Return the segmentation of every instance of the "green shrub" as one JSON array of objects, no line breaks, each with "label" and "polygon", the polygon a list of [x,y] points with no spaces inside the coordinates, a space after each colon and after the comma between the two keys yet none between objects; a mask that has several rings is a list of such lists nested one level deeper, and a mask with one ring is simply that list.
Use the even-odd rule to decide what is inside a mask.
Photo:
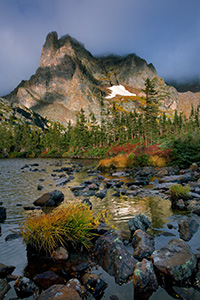
[{"label": "green shrub", "polygon": [[139,155],[135,157],[134,164],[136,166],[144,167],[149,165],[150,164],[149,159],[149,158],[148,154],[139,154]]},{"label": "green shrub", "polygon": [[171,198],[172,200],[176,200],[180,199],[187,200],[189,197],[190,188],[189,185],[185,186],[183,186],[180,184],[175,184],[170,187],[170,192]]}]

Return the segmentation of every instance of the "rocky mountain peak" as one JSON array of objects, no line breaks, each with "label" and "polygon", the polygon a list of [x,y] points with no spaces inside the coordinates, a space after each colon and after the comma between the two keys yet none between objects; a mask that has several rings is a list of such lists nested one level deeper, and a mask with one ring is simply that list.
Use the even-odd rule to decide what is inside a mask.
[{"label": "rocky mountain peak", "polygon": [[[80,42],[68,35],[58,38],[57,32],[52,32],[47,35],[42,51],[39,67],[34,75],[27,81],[22,81],[15,90],[5,97],[12,102],[20,104],[32,109],[45,117],[66,124],[70,120],[74,122],[78,111],[83,108],[87,117],[92,111],[98,120],[100,117],[102,100],[108,108],[112,106],[114,100],[122,110],[131,111],[137,108],[137,103],[141,96],[141,91],[144,87],[145,81],[148,78],[153,79],[154,77],[157,86],[165,96],[162,105],[163,109],[170,110],[177,108],[178,94],[175,89],[166,85],[163,79],[158,77],[157,73],[153,65],[148,63],[143,59],[134,54],[123,56],[110,55],[105,57],[94,57]],[[123,97],[118,95],[114,99],[108,100],[109,91],[109,87],[122,85],[128,92],[136,94],[136,98]]]}]

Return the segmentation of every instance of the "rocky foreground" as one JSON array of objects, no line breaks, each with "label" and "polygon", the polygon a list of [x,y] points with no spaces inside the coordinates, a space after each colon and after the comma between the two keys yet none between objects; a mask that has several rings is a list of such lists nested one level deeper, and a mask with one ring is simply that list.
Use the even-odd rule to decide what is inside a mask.
[{"label": "rocky foreground", "polygon": [[[192,252],[188,242],[198,230],[199,223],[195,215],[200,216],[200,168],[194,163],[189,169],[181,170],[177,167],[169,167],[157,169],[151,167],[137,168],[133,170],[111,171],[112,179],[107,179],[97,170],[88,169],[88,177],[78,186],[70,186],[72,193],[92,209],[91,196],[97,196],[100,202],[106,195],[110,188],[114,189],[114,197],[125,195],[129,197],[141,196],[139,197],[156,196],[170,200],[172,209],[188,211],[188,216],[178,223],[180,239],[172,237],[168,244],[156,250],[154,237],[151,233],[151,222],[145,214],[139,214],[131,218],[128,223],[130,234],[129,240],[123,240],[118,231],[109,228],[102,223],[98,230],[98,236],[94,239],[92,249],[88,252],[78,249],[65,249],[61,247],[54,252],[51,257],[40,257],[28,245],[28,266],[24,273],[27,277],[11,275],[15,268],[14,266],[7,266],[2,263],[0,265],[0,299],[2,299],[9,289],[9,281],[15,281],[14,287],[18,298],[33,296],[39,300],[48,299],[101,299],[108,284],[98,275],[94,271],[94,266],[100,266],[110,275],[114,278],[116,283],[121,285],[127,282],[133,281],[135,299],[146,299],[161,286],[173,297],[177,295],[182,299],[200,299],[200,255]],[[31,207],[23,207],[27,210],[31,210],[57,206],[65,199],[61,191],[56,190],[45,194],[35,201]],[[55,169],[51,175],[55,178],[57,187],[68,184],[78,171],[82,168],[81,164],[74,164],[68,167],[62,167]],[[170,195],[170,187],[176,183],[190,186],[189,198],[185,199],[172,199]],[[6,209],[1,202],[0,211],[0,220],[6,219]],[[127,178],[134,174],[134,180],[125,182],[122,178]],[[25,165],[21,171],[23,172],[31,166]],[[34,166],[33,172],[39,172],[38,166]],[[119,299],[115,294],[109,299]],[[168,224],[168,229],[173,228],[173,224]],[[18,238],[10,235],[7,239]],[[38,189],[42,189],[43,185],[38,185]],[[129,250],[132,245],[132,254]],[[40,266],[35,268],[36,263]]]}]

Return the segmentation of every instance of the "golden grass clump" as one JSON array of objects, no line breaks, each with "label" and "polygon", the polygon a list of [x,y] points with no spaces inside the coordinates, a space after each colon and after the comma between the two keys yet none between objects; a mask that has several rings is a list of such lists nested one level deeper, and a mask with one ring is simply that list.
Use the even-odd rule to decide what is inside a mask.
[{"label": "golden grass clump", "polygon": [[34,247],[37,251],[44,250],[49,254],[50,254],[59,247],[61,246],[65,247],[69,243],[76,245],[82,244],[85,248],[89,248],[91,244],[91,240],[94,236],[92,230],[97,228],[99,224],[98,218],[94,218],[91,210],[84,204],[79,203],[77,204],[69,204],[65,206],[63,205],[53,210],[53,212],[47,214],[43,213],[42,215],[36,216],[34,215],[27,218],[21,229],[21,232],[25,243]]},{"label": "golden grass clump", "polygon": [[125,155],[117,155],[119,156],[112,157],[108,159],[104,159],[100,160],[98,166],[96,167],[102,169],[106,168],[110,168],[112,167],[119,168],[124,168],[129,167],[132,163],[132,159],[128,157]]},{"label": "golden grass clump", "polygon": [[172,200],[176,200],[180,199],[187,200],[189,197],[190,187],[189,185],[185,186],[183,186],[180,184],[175,184],[170,187],[170,192],[171,198]]},{"label": "golden grass clump", "polygon": [[164,167],[166,164],[166,159],[164,157],[157,155],[150,155],[149,161],[150,159],[150,165],[154,166],[155,167]]}]

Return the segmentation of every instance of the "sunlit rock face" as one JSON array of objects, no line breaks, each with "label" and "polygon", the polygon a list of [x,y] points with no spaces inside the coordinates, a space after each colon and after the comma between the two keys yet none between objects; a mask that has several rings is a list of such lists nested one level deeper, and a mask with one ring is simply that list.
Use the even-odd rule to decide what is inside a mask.
[{"label": "sunlit rock face", "polygon": [[[139,97],[147,78],[155,79],[156,86],[165,96],[161,102],[163,110],[173,110],[177,108],[178,93],[175,89],[166,85],[163,79],[159,78],[153,65],[133,54],[124,57],[111,55],[110,56],[95,58],[90,52],[85,49],[83,45],[68,35],[64,36],[59,39],[56,32],[52,32],[47,35],[42,51],[39,67],[34,75],[27,81],[22,81],[15,90],[5,97],[11,101],[24,105],[30,108],[48,118],[65,124],[70,120],[73,122],[78,111],[83,108],[87,118],[92,111],[97,119],[100,120],[101,105],[102,99],[108,108],[111,104],[111,100],[107,98],[110,93],[109,89],[113,86],[120,86],[126,91],[125,100],[122,105],[126,111],[132,111],[136,106],[136,99],[131,99],[135,95]],[[114,100],[124,100],[122,95],[115,95]]]}]

